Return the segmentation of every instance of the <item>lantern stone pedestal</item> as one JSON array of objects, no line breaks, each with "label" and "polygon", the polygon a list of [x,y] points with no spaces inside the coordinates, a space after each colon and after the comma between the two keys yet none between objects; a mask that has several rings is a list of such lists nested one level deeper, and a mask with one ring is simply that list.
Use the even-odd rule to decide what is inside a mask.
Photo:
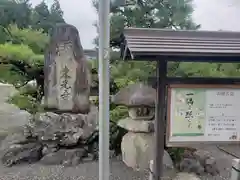
[{"label": "lantern stone pedestal", "polygon": [[144,170],[148,168],[149,166],[149,161],[151,160],[153,152],[153,145],[154,147],[153,138],[153,124],[151,121],[147,122],[142,121],[144,122],[134,120],[128,118],[121,120],[120,120],[118,124],[119,126],[128,130],[129,132],[125,134],[122,140],[121,147],[122,154],[122,158],[124,162],[127,166],[131,167],[136,170]]}]

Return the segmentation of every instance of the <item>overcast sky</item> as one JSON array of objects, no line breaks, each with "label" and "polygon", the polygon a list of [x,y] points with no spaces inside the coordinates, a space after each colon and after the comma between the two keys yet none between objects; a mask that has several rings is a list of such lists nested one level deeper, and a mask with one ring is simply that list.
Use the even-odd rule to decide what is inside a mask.
[{"label": "overcast sky", "polygon": [[[194,0],[194,5],[195,11],[193,17],[196,23],[201,24],[203,30],[219,30],[240,31],[240,23],[237,23],[240,16],[240,0]],[[89,49],[94,47],[92,43],[93,40],[96,35],[96,30],[93,24],[96,21],[97,17],[96,13],[93,7],[92,8],[91,0],[59,0],[61,7],[64,12],[64,17],[67,23],[75,25],[78,29],[80,34],[81,41],[84,49]],[[43,0],[31,0],[32,4],[35,5]],[[51,0],[46,0],[47,3],[51,3]]]}]

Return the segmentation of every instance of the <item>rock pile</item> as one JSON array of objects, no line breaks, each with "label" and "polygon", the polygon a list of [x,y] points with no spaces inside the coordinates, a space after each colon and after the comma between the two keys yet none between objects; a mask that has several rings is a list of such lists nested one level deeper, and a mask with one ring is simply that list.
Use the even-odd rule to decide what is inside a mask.
[{"label": "rock pile", "polygon": [[218,166],[217,161],[214,157],[211,156],[209,152],[201,150],[196,150],[192,152],[188,151],[185,151],[184,155],[183,153],[183,158],[181,162],[179,163],[178,167],[181,172],[195,173],[196,174],[201,176],[207,174],[211,174],[209,175],[215,176],[219,174],[219,170]]},{"label": "rock pile", "polygon": [[89,158],[93,159],[97,156],[92,147],[87,141],[92,137],[95,131],[97,131],[98,111],[96,107],[91,107],[90,114],[72,114],[68,113],[60,114],[56,114],[51,112],[41,113],[37,114],[31,122],[22,128],[19,129],[19,131],[9,135],[7,137],[3,142],[1,148],[3,150],[4,154],[2,158],[2,163],[6,166],[10,166],[24,162],[32,163],[37,161],[41,159],[40,163],[47,164],[54,164],[75,165],[81,162],[85,158]]}]

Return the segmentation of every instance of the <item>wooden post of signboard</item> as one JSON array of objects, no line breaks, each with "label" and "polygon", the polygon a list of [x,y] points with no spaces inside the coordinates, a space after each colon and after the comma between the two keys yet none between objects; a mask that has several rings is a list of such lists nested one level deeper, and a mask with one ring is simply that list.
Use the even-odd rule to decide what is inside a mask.
[{"label": "wooden post of signboard", "polygon": [[153,172],[153,176],[154,180],[161,180],[163,176],[163,160],[165,141],[165,108],[166,102],[165,104],[166,88],[166,83],[167,65],[167,61],[165,60],[161,60],[157,62],[157,97],[155,115],[155,135],[154,139],[155,143],[155,155]]}]

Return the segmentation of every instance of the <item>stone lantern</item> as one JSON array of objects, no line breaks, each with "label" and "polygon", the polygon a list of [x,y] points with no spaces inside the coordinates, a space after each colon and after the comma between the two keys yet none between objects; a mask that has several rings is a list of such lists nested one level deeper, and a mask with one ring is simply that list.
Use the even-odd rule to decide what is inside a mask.
[{"label": "stone lantern", "polygon": [[[128,130],[128,133],[124,135],[121,145],[122,157],[123,161],[127,166],[139,171],[144,171],[148,169],[150,162],[153,158],[154,144],[154,120],[155,110],[156,90],[150,87],[140,83],[131,85],[120,90],[114,97],[114,103],[127,106],[129,110],[129,117],[122,119],[118,121],[118,125],[124,129]],[[172,161],[168,153],[165,150],[164,155],[164,165],[167,167],[173,167]]]},{"label": "stone lantern", "polygon": [[148,168],[151,157],[153,153],[153,141],[154,123],[153,118],[154,120],[154,110],[155,106],[156,92],[153,88],[146,86],[142,84],[134,84],[136,85],[131,85],[119,91],[116,95],[114,99],[115,103],[124,105],[128,107],[129,111],[129,117],[122,119],[118,121],[118,125],[123,128],[129,131],[123,138],[121,143],[122,157],[123,160],[126,165],[136,170],[144,170]]}]

